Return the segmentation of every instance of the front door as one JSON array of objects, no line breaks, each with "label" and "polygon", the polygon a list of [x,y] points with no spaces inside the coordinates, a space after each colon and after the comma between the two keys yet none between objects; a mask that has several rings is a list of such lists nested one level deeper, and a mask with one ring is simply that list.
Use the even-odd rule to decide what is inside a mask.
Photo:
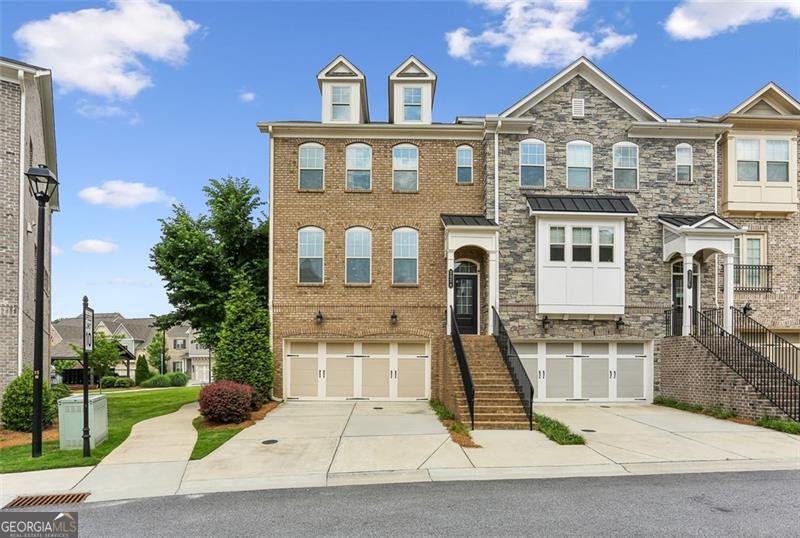
[{"label": "front door", "polygon": [[[672,267],[672,302],[674,313],[672,317],[673,325],[672,329],[674,334],[681,334],[682,326],[683,289],[684,277],[683,266],[683,262],[675,262]],[[697,265],[693,264],[692,303],[695,309],[699,309],[698,295],[699,287],[699,273]]]},{"label": "front door", "polygon": [[454,285],[454,301],[456,321],[458,326],[459,333],[464,334],[477,334],[478,330],[478,278],[477,274],[456,274]]}]

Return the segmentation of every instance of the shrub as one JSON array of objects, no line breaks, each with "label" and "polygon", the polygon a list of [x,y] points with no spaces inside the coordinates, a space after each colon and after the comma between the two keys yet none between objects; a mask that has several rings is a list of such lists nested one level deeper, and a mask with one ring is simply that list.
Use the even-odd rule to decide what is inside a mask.
[{"label": "shrub", "polygon": [[551,440],[561,445],[581,445],[585,444],[585,439],[580,435],[573,432],[564,424],[557,420],[547,416],[535,414],[535,418],[537,429],[545,435]]},{"label": "shrub", "polygon": [[120,377],[115,380],[115,387],[120,388],[130,388],[134,386],[134,380],[126,377]]},{"label": "shrub", "polygon": [[145,381],[140,384],[141,387],[146,388],[155,388],[168,387],[172,386],[170,378],[166,375],[158,374],[151,377]]},{"label": "shrub", "polygon": [[167,374],[167,376],[170,380],[172,386],[178,386],[178,387],[187,385],[188,379],[185,373],[179,372],[172,372]]},{"label": "shrub", "polygon": [[[0,416],[5,427],[10,430],[28,432],[32,431],[33,419],[33,371],[27,367],[18,378],[13,380],[5,390],[2,400],[2,410]],[[43,383],[42,423],[45,428],[52,424],[56,415],[56,407],[49,384]]]},{"label": "shrub", "polygon": [[53,400],[57,406],[57,401],[63,398],[71,396],[72,392],[66,384],[61,383],[51,387],[51,391]]},{"label": "shrub", "polygon": [[116,386],[117,377],[115,376],[103,376],[101,379],[100,383],[100,387],[103,388],[112,388]]},{"label": "shrub", "polygon": [[209,420],[218,423],[238,423],[248,419],[251,405],[252,388],[248,385],[223,380],[212,383],[202,388],[198,398],[201,414]]},{"label": "shrub", "polygon": [[150,378],[152,374],[151,374],[149,366],[145,356],[141,355],[136,361],[135,380],[135,385],[141,385]]}]

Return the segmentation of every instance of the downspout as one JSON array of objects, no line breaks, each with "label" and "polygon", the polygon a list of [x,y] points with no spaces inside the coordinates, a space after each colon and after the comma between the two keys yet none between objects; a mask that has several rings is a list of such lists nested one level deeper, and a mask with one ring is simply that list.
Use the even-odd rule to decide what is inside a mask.
[{"label": "downspout", "polygon": [[[718,145],[722,137],[722,133],[716,137],[714,144],[714,213],[718,214],[718,184],[719,180],[718,175]],[[718,254],[715,254],[714,288],[715,308],[719,308],[719,279]]]},{"label": "downspout", "polygon": [[500,224],[499,209],[499,130],[502,124],[502,121],[498,119],[494,135],[494,215],[496,224]]},{"label": "downspout", "polygon": [[19,164],[20,168],[19,187],[19,210],[18,265],[18,336],[17,340],[18,352],[18,375],[22,375],[23,365],[23,307],[24,295],[23,291],[24,279],[24,243],[26,230],[25,221],[25,141],[26,137],[25,132],[26,98],[24,71],[20,69],[17,73],[21,94],[20,119]]},{"label": "downspout", "polygon": [[[272,135],[273,126],[269,124],[268,128],[269,140],[269,187],[268,191],[269,219],[269,238],[268,289],[268,310],[270,326],[269,340],[270,344],[270,349],[273,353],[274,358],[273,321],[272,317],[273,313],[272,307],[273,305],[273,261],[274,243],[273,202],[273,194],[274,148],[274,139]],[[272,401],[283,401],[274,397],[274,385],[270,391],[269,399]],[[284,386],[282,392],[286,392]]]}]

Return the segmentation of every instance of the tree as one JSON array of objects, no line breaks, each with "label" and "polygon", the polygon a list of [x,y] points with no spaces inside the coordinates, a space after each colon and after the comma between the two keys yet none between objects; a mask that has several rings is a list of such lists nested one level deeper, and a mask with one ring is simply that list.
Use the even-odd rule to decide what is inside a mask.
[{"label": "tree", "polygon": [[[121,345],[118,337],[110,336],[103,332],[95,332],[93,340],[93,350],[89,355],[89,364],[91,372],[95,377],[102,377],[111,374],[116,364],[120,362],[121,358]],[[82,348],[74,344],[69,344],[78,357],[82,357]]]},{"label": "tree", "polygon": [[167,359],[164,344],[164,330],[158,330],[151,341],[146,348],[147,359],[150,365],[161,373],[162,353],[165,353],[164,358],[165,364]]},{"label": "tree", "polygon": [[135,384],[140,385],[152,376],[148,362],[145,355],[140,355],[136,361],[135,378]]},{"label": "tree", "polygon": [[215,362],[214,375],[216,380],[227,380],[250,385],[253,389],[253,407],[257,408],[265,402],[271,390],[273,378],[273,358],[269,344],[269,319],[265,304],[258,296],[246,275],[240,274],[235,278],[225,309],[225,318],[220,330]]},{"label": "tree", "polygon": [[78,365],[77,361],[71,360],[52,360],[52,365],[57,374],[62,378],[66,370],[74,369]]},{"label": "tree", "polygon": [[241,274],[248,278],[253,291],[264,305],[267,300],[268,243],[268,219],[259,211],[263,205],[258,188],[252,185],[248,179],[227,177],[222,179],[211,179],[204,189],[208,213],[194,218],[181,204],[173,206],[173,215],[161,220],[161,239],[152,249],[150,254],[151,266],[164,280],[168,298],[174,309],[171,313],[158,317],[156,324],[163,330],[185,321],[190,322],[193,328],[200,331],[199,341],[212,350],[217,345],[221,325],[225,317],[225,302],[236,275]]}]

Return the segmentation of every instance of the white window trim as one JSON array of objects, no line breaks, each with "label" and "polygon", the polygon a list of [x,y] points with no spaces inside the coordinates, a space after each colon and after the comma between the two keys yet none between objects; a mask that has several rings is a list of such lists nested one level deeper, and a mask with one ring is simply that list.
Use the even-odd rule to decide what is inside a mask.
[{"label": "white window trim", "polygon": [[[420,154],[419,147],[413,144],[403,143],[405,144],[399,144],[392,147],[392,191],[395,192],[410,193],[419,192],[420,181],[419,174],[419,166]],[[417,151],[416,168],[396,168],[394,154],[395,149],[407,149],[409,148],[413,148]],[[416,189],[397,189],[395,183],[395,171],[408,171],[412,170],[416,171]]]},{"label": "white window trim", "polygon": [[[539,189],[546,188],[547,184],[547,144],[542,140],[535,138],[527,138],[519,142],[518,149],[518,182],[520,188],[529,189]],[[524,143],[536,144],[540,144],[544,147],[543,156],[543,186],[522,185],[522,181],[522,147]],[[539,166],[537,165],[524,165],[527,166]]]},{"label": "white window trim", "polygon": [[[298,146],[298,173],[297,180],[298,190],[307,191],[325,191],[325,163],[326,155],[325,146],[316,142],[306,142]],[[321,148],[322,150],[322,185],[320,189],[314,189],[304,188],[301,183],[301,174],[302,170],[320,170],[320,168],[302,168],[301,163],[301,153],[304,148],[312,148],[310,147]]]},{"label": "white window trim", "polygon": [[[584,191],[593,190],[593,144],[583,139],[577,139],[571,141],[566,144],[566,159],[565,166],[566,178],[565,176],[566,188],[569,190]],[[587,145],[591,148],[590,158],[590,184],[589,188],[569,187],[569,161],[568,154],[570,145]],[[573,168],[579,168],[578,166]]]},{"label": "white window trim", "polygon": [[[406,286],[418,286],[420,273],[419,254],[419,230],[408,226],[392,229],[392,251],[391,255],[392,265],[392,281],[391,279],[392,286],[397,286],[401,287]],[[406,231],[411,230],[415,231],[416,243],[416,249],[417,255],[414,257],[396,257],[394,253],[395,245],[395,233],[399,231]],[[397,259],[413,259],[416,261],[415,282],[400,282],[402,283],[395,282],[394,267],[394,261]]]},{"label": "white window trim", "polygon": [[[600,224],[596,226],[597,244],[596,248],[597,252],[597,263],[599,266],[608,265],[617,265],[617,227],[614,225],[606,225]],[[606,229],[611,230],[612,236],[612,244],[610,245],[612,248],[612,259],[610,262],[600,260],[600,248],[607,245],[601,244],[600,239],[600,229]],[[593,229],[593,235],[595,232]]]},{"label": "white window trim", "polygon": [[[622,191],[638,191],[640,183],[639,171],[640,153],[640,149],[638,145],[634,143],[625,141],[615,143],[612,147],[612,186],[613,190]],[[632,147],[636,148],[636,168],[626,167],[619,167],[615,165],[614,150],[618,147]],[[635,188],[618,188],[616,185],[616,178],[615,173],[616,169],[625,170],[636,170],[636,184]]]},{"label": "white window trim", "polygon": [[[335,84],[331,86],[330,95],[330,121],[333,123],[353,123],[353,118],[354,107],[353,104],[353,87],[348,85],[337,85]],[[346,103],[340,102],[338,103],[334,101],[334,93],[337,88],[346,88],[348,92],[349,98],[347,103],[349,115],[347,119],[334,119],[334,112],[335,105],[343,105]]]},{"label": "white window trim", "polygon": [[[569,253],[567,257],[565,254],[565,261],[567,266],[571,265],[584,266],[596,266],[599,256],[597,256],[597,224],[587,223],[577,223],[565,227],[565,239],[569,244]],[[590,231],[590,242],[588,245],[590,249],[590,261],[575,261],[573,257],[574,253],[572,248],[576,245],[573,240],[573,233],[575,228],[588,228]],[[577,246],[588,246],[583,243],[578,243]]]},{"label": "white window trim", "polygon": [[[550,264],[562,264],[566,265],[567,257],[567,227],[562,224],[548,224],[546,228],[547,232],[547,246],[546,250],[547,256],[547,262]],[[551,228],[562,228],[564,233],[564,238],[563,243],[552,243],[550,239],[551,235]],[[551,245],[558,245],[564,247],[563,255],[565,260],[552,260]]]},{"label": "white window trim", "polygon": [[[325,230],[316,226],[311,225],[299,228],[297,232],[296,244],[297,252],[297,284],[303,286],[322,286],[325,281]],[[302,282],[300,279],[300,263],[301,259],[300,252],[300,233],[304,231],[312,231],[310,230],[322,232],[322,252],[321,256],[322,264],[322,269],[321,282]]]},{"label": "white window trim", "polygon": [[[474,183],[474,149],[471,145],[467,144],[462,144],[456,147],[456,183],[459,185],[469,185]],[[470,172],[470,178],[471,178],[469,182],[460,182],[458,176],[458,172],[459,168],[466,168],[466,166],[460,165],[458,161],[458,152],[462,149],[469,149],[471,157],[469,166]],[[418,159],[419,161],[419,154]]]},{"label": "white window trim", "polygon": [[[681,143],[675,146],[675,171],[676,183],[681,183],[685,184],[694,183],[693,170],[694,172],[694,158],[693,145],[686,143]],[[690,163],[687,165],[681,165],[678,161],[678,149],[688,148],[690,153]],[[688,182],[679,180],[678,171],[678,166],[690,166],[690,174]]]},{"label": "white window trim", "polygon": [[[345,190],[349,192],[370,192],[372,189],[372,172],[373,156],[372,147],[368,144],[361,142],[356,142],[347,145],[345,149],[345,179],[344,177]],[[350,168],[348,158],[348,151],[351,149],[367,148],[369,151],[369,168],[365,169],[357,168]],[[348,183],[348,172],[352,170],[355,171],[363,171],[365,170],[369,171],[369,187],[365,189],[361,189],[351,188]]]},{"label": "white window trim", "polygon": [[[345,284],[352,286],[368,286],[372,285],[372,232],[369,228],[362,226],[353,226],[345,230],[345,257],[344,264]],[[349,231],[366,231],[369,236],[369,256],[348,256],[349,236]],[[365,259],[369,260],[369,277],[368,282],[349,282],[348,279],[347,263],[349,259]]]},{"label": "white window trim", "polygon": [[[765,156],[765,139],[754,136],[742,136],[733,139],[734,161],[735,168],[734,171],[734,180],[736,184],[743,185],[757,185],[762,183],[766,183]],[[759,157],[757,161],[739,159],[738,150],[738,145],[739,141],[754,141],[758,142],[759,150]],[[738,174],[738,164],[740,161],[747,162],[758,162],[758,177],[756,181],[748,181],[740,180]]]},{"label": "white window trim", "polygon": [[[791,163],[792,161],[791,154],[792,141],[788,139],[768,137],[763,140],[764,152],[764,182],[768,184],[777,185],[787,185],[791,183]],[[767,153],[768,141],[783,141],[787,143],[787,147],[788,153],[787,160],[769,160]],[[768,181],[768,163],[786,163],[787,167],[787,181]]]},{"label": "white window trim", "polygon": [[[412,123],[422,123],[423,121],[424,112],[423,109],[425,93],[422,86],[403,86],[402,89],[401,113],[402,111],[403,122]],[[406,107],[407,105],[405,101],[406,90],[410,89],[415,89],[419,90],[420,94],[420,101],[419,105],[415,105],[413,104],[408,106],[419,106],[420,118],[416,120],[406,118]]]},{"label": "white window trim", "polygon": [[[768,265],[767,259],[768,253],[768,232],[750,232],[735,237],[734,240],[739,246],[739,265]],[[748,239],[760,239],[760,264],[754,264],[748,259],[743,261],[742,257],[743,253],[747,257],[747,251],[746,247]]]}]

